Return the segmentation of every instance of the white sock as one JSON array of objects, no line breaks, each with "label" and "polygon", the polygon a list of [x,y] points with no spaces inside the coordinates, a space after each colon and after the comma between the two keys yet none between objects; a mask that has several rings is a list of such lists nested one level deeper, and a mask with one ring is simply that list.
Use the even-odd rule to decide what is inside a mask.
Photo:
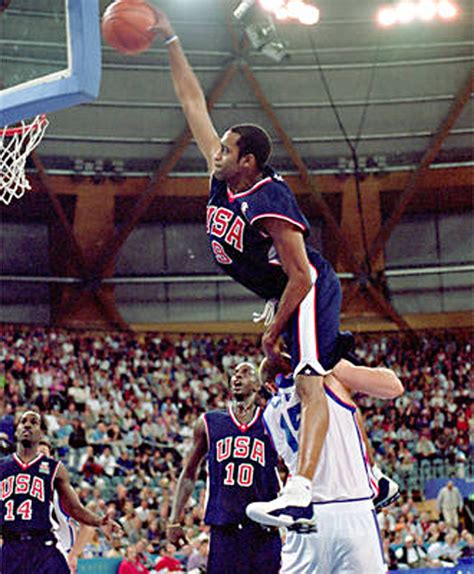
[{"label": "white sock", "polygon": [[291,480],[292,485],[294,485],[307,491],[311,492],[312,488],[312,482],[308,479],[305,477],[301,475],[294,475],[288,480]]},{"label": "white sock", "polygon": [[372,471],[377,481],[381,479],[381,478],[385,476],[377,464],[374,464],[372,467]]}]

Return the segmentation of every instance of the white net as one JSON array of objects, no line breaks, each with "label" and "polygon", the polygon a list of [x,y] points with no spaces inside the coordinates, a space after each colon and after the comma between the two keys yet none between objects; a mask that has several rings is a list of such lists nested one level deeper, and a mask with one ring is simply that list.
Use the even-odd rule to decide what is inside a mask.
[{"label": "white net", "polygon": [[1,142],[0,149],[0,199],[4,204],[8,205],[13,198],[19,198],[28,190],[32,188],[26,176],[25,169],[27,159],[32,150],[39,144],[44,135],[48,122],[44,115],[40,115],[30,122],[22,121],[20,126],[12,128],[5,127],[0,129]]}]

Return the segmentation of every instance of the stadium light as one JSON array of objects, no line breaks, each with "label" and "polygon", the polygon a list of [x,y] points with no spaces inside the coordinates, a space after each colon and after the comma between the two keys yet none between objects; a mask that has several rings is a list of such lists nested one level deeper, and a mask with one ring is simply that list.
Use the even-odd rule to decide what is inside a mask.
[{"label": "stadium light", "polygon": [[319,20],[320,13],[317,7],[313,5],[306,4],[302,7],[298,16],[298,20],[303,24],[308,25],[315,25]]},{"label": "stadium light", "polygon": [[415,18],[416,14],[416,7],[414,2],[401,1],[396,8],[396,13],[399,23],[404,24],[412,22]]},{"label": "stadium light", "polygon": [[380,9],[377,15],[377,20],[380,25],[384,27],[388,27],[394,25],[397,21],[397,14],[395,8],[391,7],[392,6],[388,6]]},{"label": "stadium light", "polygon": [[450,20],[456,17],[459,13],[459,9],[456,3],[452,0],[401,0],[401,2],[388,4],[380,8],[377,13],[376,18],[379,25],[383,27],[389,27],[398,24],[408,24],[417,21],[428,22],[438,18],[442,20]]},{"label": "stadium light", "polygon": [[456,5],[452,2],[448,0],[441,0],[438,5],[438,12],[439,16],[443,19],[449,19],[454,18],[457,14],[458,10]]},{"label": "stadium light", "polygon": [[[305,25],[313,25],[318,22],[320,13],[318,8],[311,2],[307,0],[259,0],[259,4],[262,9],[269,12],[279,20],[296,20]],[[243,0],[248,2],[249,0]]]},{"label": "stadium light", "polygon": [[260,0],[260,4],[264,10],[271,12],[275,12],[274,13],[285,5],[285,0]]},{"label": "stadium light", "polygon": [[436,16],[437,10],[437,4],[432,0],[423,0],[418,3],[417,9],[417,16],[420,20],[425,21],[430,21]]}]

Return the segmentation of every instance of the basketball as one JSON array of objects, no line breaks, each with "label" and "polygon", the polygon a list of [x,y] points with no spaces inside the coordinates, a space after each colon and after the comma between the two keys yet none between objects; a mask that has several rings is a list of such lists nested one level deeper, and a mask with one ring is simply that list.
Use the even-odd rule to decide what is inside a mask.
[{"label": "basketball", "polygon": [[156,32],[149,29],[156,23],[157,16],[153,7],[148,4],[143,0],[117,0],[109,5],[103,14],[101,27],[103,36],[106,42],[112,47],[121,53],[131,55],[138,54],[143,52],[150,48],[156,36]]}]

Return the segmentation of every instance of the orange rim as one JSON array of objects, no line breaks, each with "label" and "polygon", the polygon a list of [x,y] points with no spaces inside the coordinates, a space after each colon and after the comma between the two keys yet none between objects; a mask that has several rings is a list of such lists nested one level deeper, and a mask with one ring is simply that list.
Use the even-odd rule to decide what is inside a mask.
[{"label": "orange rim", "polygon": [[26,125],[22,126],[14,127],[0,128],[0,136],[2,135],[10,137],[16,134],[21,134],[29,131],[33,129],[37,129],[43,126],[47,121],[46,114],[41,114],[37,122],[34,121]]}]

